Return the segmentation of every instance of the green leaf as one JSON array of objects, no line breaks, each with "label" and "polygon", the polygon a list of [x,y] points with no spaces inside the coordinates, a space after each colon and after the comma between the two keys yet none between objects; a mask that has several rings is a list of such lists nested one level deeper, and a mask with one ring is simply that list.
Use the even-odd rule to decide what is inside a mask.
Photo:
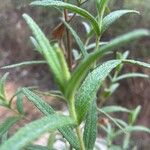
[{"label": "green leaf", "polygon": [[95,99],[90,107],[89,111],[87,115],[84,129],[84,133],[83,138],[85,146],[86,149],[89,150],[93,150],[95,143],[97,135],[97,110],[96,99]]},{"label": "green leaf", "polygon": [[[30,36],[31,43],[32,43],[35,48],[36,51],[40,52],[42,52],[42,50],[40,46],[34,37]],[[42,54],[43,53],[41,53],[41,54]]]},{"label": "green leaf", "polygon": [[2,145],[1,145],[0,149],[3,150],[9,150],[13,148],[13,150],[19,150],[26,146],[28,144],[35,140],[37,138],[44,133],[49,131],[51,130],[55,130],[62,127],[69,125],[75,125],[75,123],[71,118],[66,116],[58,115],[54,114],[56,115],[51,115],[44,117],[43,118],[32,122],[28,124],[24,127],[20,129],[10,138]]},{"label": "green leaf", "polygon": [[132,112],[128,109],[121,106],[105,106],[107,107],[103,107],[100,109],[106,113],[110,113],[119,112],[125,112],[129,113]]},{"label": "green leaf", "polygon": [[136,121],[139,114],[141,110],[141,106],[140,105],[138,106],[132,111],[130,116],[129,117],[129,122],[130,124],[134,124]]},{"label": "green leaf", "polygon": [[56,134],[58,133],[54,132],[51,132],[49,136],[47,144],[48,150],[52,150],[53,148],[53,146],[56,140]]},{"label": "green leaf", "polygon": [[86,51],[83,43],[80,38],[74,30],[66,21],[62,20],[65,25],[69,30],[73,36],[77,43],[81,51],[83,56],[86,57],[87,53],[87,51]]},{"label": "green leaf", "polygon": [[61,81],[65,89],[66,83],[70,78],[70,74],[68,66],[64,55],[62,50],[59,46],[58,44],[55,44],[53,47],[56,52],[57,56],[58,61],[59,59],[59,63],[61,70],[60,71],[60,75],[62,79],[61,80],[63,81]]},{"label": "green leaf", "polygon": [[137,65],[143,67],[150,68],[150,64],[143,62],[134,60],[126,59],[128,60],[123,60],[124,63],[127,63]]},{"label": "green leaf", "polygon": [[113,80],[113,82],[117,82],[124,79],[136,77],[145,78],[149,78],[149,76],[145,74],[139,73],[126,73],[128,74],[124,74],[117,77]]},{"label": "green leaf", "polygon": [[[125,132],[130,132],[128,133],[133,132],[148,132],[146,133],[150,134],[150,129],[143,126],[137,126],[139,125],[135,126],[129,126],[125,128],[124,129]],[[124,133],[120,130],[121,131],[119,131],[114,134],[117,134],[113,136],[117,136]]]},{"label": "green leaf", "polygon": [[121,125],[121,126],[126,127],[129,125],[124,121],[120,119],[116,118],[112,118],[117,122]]},{"label": "green leaf", "polygon": [[[98,50],[92,53],[80,63],[73,73],[71,79],[67,82],[69,83],[66,88],[66,92],[65,94],[68,99],[73,95],[83,79],[89,70],[96,60],[100,58],[110,51],[115,50],[120,47],[124,45],[142,37],[149,36],[150,36],[150,32],[148,30],[140,29],[128,33],[118,37],[112,40],[107,44],[103,46]],[[131,62],[133,61],[128,61]],[[124,61],[126,61],[125,59]]]},{"label": "green leaf", "polygon": [[27,61],[19,63],[6,66],[5,66],[0,69],[9,69],[18,67],[22,67],[30,65],[41,64],[46,64],[46,61],[42,60],[38,60],[34,61]]},{"label": "green leaf", "polygon": [[49,66],[52,71],[57,82],[61,90],[63,91],[65,87],[64,87],[66,83],[70,77],[70,74],[64,58],[63,53],[58,46],[55,45],[53,46],[50,45],[49,41],[44,34],[37,24],[34,21],[31,17],[26,14],[23,14],[23,16],[27,23],[31,29],[36,40],[40,47],[41,48],[39,52],[43,55]]},{"label": "green leaf", "polygon": [[121,63],[121,61],[119,60],[110,60],[112,61],[108,61],[103,64],[95,69],[90,73],[88,75],[79,89],[76,96],[76,109],[78,121],[80,124],[81,122],[85,117],[93,100],[93,97],[96,97],[97,92],[99,88],[103,82],[109,74],[117,65]]},{"label": "green leaf", "polygon": [[108,29],[112,24],[118,20],[118,19],[126,14],[133,13],[139,14],[139,12],[134,10],[119,10],[112,12],[108,15],[105,17],[104,18],[102,22],[102,29],[101,33],[102,33]]},{"label": "green leaf", "polygon": [[23,101],[23,97],[24,97],[23,93],[19,90],[17,93],[16,98],[17,96],[16,103],[17,109],[20,114],[24,114],[24,110]]},{"label": "green leaf", "polygon": [[0,126],[0,137],[6,133],[15,123],[21,119],[21,117],[19,116],[12,116],[14,117],[10,117],[5,120]]},{"label": "green leaf", "polygon": [[114,83],[110,85],[110,87],[105,89],[104,92],[104,97],[107,98],[110,96],[116,91],[120,84],[118,83]]},{"label": "green leaf", "polygon": [[96,0],[96,4],[98,11],[99,14],[103,16],[102,14],[103,14],[107,5],[109,0]]},{"label": "green leaf", "polygon": [[44,0],[40,1],[35,1],[30,4],[32,5],[41,6],[54,7],[67,9],[73,12],[78,14],[86,19],[90,22],[93,27],[93,28],[97,35],[101,34],[100,33],[99,25],[98,24],[96,20],[90,13],[83,9],[74,5],[60,1],[59,1]]},{"label": "green leaf", "polygon": [[46,146],[36,145],[31,145],[29,146],[28,146],[22,150],[49,150]]},{"label": "green leaf", "polygon": [[26,88],[22,88],[22,91],[23,93],[28,99],[30,101],[43,113],[46,115],[54,114],[55,110],[54,112],[54,109],[37,95],[32,92]]},{"label": "green leaf", "polygon": [[106,112],[101,109],[97,108],[98,112],[103,114],[107,117],[119,128],[120,128],[123,133],[126,133],[124,129],[125,128],[121,128],[123,127],[117,122],[119,121],[117,121],[107,113],[104,113]]},{"label": "green leaf", "polygon": [[[30,101],[44,114],[47,115],[53,114],[55,113],[54,109],[41,98],[37,95],[32,92],[26,88],[23,88],[22,90],[24,94],[28,99]],[[59,130],[67,141],[73,146],[71,147],[77,148],[75,149],[79,149],[79,145],[78,140],[74,132],[73,133],[73,128],[72,128],[68,126],[69,127],[64,127],[59,129]]]},{"label": "green leaf", "polygon": [[7,71],[7,74],[6,72],[0,80],[0,96],[2,97],[1,100],[4,100],[6,96],[5,95],[5,83],[7,78],[9,74]]},{"label": "green leaf", "polygon": [[3,144],[6,140],[7,142],[8,136],[8,131],[4,133],[1,138],[1,144]]},{"label": "green leaf", "polygon": [[[91,50],[89,49],[94,49],[96,45],[96,43],[92,43],[90,44],[86,47],[86,51]],[[99,46],[101,46],[109,43],[107,42],[99,42]]]}]

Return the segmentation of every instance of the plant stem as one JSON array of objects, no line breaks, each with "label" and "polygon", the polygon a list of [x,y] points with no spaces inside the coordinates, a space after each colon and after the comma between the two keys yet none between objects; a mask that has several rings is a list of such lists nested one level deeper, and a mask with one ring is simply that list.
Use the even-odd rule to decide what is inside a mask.
[{"label": "plant stem", "polygon": [[85,148],[84,144],[83,139],[80,128],[78,127],[77,126],[76,131],[79,141],[81,150],[85,150]]},{"label": "plant stem", "polygon": [[[66,33],[67,47],[67,58],[68,64],[70,71],[72,68],[72,59],[71,46],[71,37],[68,29],[66,27]],[[65,8],[64,10],[64,18],[67,23],[68,21],[68,12]],[[67,1],[68,0],[64,1],[67,2]]]},{"label": "plant stem", "polygon": [[[69,112],[72,118],[77,122],[77,116],[75,108],[75,100],[73,95],[69,102]],[[76,132],[79,142],[80,146],[80,150],[85,150],[85,148],[82,136],[80,129],[80,128],[78,125],[76,128]]]}]

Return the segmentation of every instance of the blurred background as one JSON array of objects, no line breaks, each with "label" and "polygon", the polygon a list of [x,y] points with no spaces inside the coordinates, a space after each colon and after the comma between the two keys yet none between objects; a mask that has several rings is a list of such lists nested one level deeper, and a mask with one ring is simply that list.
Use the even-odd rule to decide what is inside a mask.
[{"label": "blurred background", "polygon": [[[6,65],[23,61],[32,60],[42,59],[41,56],[34,51],[32,46],[29,40],[30,32],[22,17],[22,14],[25,13],[29,14],[39,25],[51,40],[51,33],[53,29],[59,22],[58,16],[61,14],[55,9],[50,9],[32,8],[27,5],[30,0],[0,0],[0,67]],[[145,126],[150,127],[150,81],[142,79],[137,78],[135,79],[130,79],[121,81],[121,86],[113,96],[110,101],[112,104],[124,106],[130,108],[134,108],[138,105],[142,105],[142,110],[138,119],[137,123]],[[106,32],[104,37],[101,38],[104,40],[108,40],[119,35],[137,28],[145,28],[150,29],[150,0],[112,0],[110,3],[110,9],[113,10],[125,8],[126,9],[134,9],[140,11],[142,15],[126,15],[116,23]],[[8,97],[12,95],[16,88],[23,86],[37,86],[43,90],[52,89],[56,89],[53,79],[46,66],[40,65],[42,66],[31,66],[22,68],[18,68],[6,70],[0,70],[0,76],[2,76],[6,71],[10,72],[9,78],[6,87]],[[139,41],[133,43],[123,48],[123,49],[130,50],[130,58],[133,58],[137,60],[141,60],[150,63],[150,39],[145,38]],[[123,72],[139,72],[146,73],[150,75],[150,71],[146,69],[142,69],[138,67],[134,66],[126,66]],[[144,140],[143,147],[149,145],[150,141],[150,137],[145,134],[137,134],[141,139],[141,141]],[[5,110],[0,112],[1,121],[9,113]],[[83,5],[94,13],[94,8],[91,0],[91,5]],[[32,114],[31,119],[35,119],[38,116],[36,112]],[[32,108],[27,105],[27,110]],[[80,32],[82,37],[84,38],[83,34],[84,33]],[[76,29],[79,31],[82,29],[78,28]]]}]

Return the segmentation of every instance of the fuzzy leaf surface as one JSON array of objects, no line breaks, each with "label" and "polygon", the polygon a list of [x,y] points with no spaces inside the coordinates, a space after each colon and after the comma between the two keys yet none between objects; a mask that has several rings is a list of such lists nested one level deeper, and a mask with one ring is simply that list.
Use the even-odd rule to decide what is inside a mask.
[{"label": "fuzzy leaf surface", "polygon": [[105,17],[104,18],[102,22],[102,29],[101,33],[103,33],[105,31],[115,22],[121,17],[125,15],[130,13],[134,13],[139,14],[139,12],[134,10],[118,10],[113,12],[112,12]]},{"label": "fuzzy leaf surface", "polygon": [[15,123],[21,119],[21,117],[15,116],[11,117],[10,117],[5,120],[0,126],[0,137],[6,133]]},{"label": "fuzzy leaf surface", "polygon": [[[32,31],[37,43],[39,44],[40,48],[40,50],[38,47],[39,53],[41,53],[44,57],[45,59],[53,73],[56,80],[62,91],[64,88],[65,82],[67,81],[70,76],[69,70],[68,69],[66,65],[64,65],[64,57],[62,57],[63,54],[61,54],[62,52],[55,44],[54,46],[50,45],[49,41],[46,37],[42,31],[36,23],[31,17],[26,14],[23,14],[23,16],[25,20],[29,26]],[[63,68],[62,70],[62,67],[66,67],[65,69]],[[60,57],[61,56],[61,59]],[[61,64],[63,65],[60,65]]]},{"label": "fuzzy leaf surface", "polygon": [[134,60],[126,59],[128,60],[123,60],[124,63],[134,64],[135,65],[147,68],[150,68],[150,64],[148,63],[143,62]]},{"label": "fuzzy leaf surface", "polygon": [[99,88],[103,82],[109,74],[115,67],[121,63],[121,61],[119,60],[110,60],[112,61],[108,61],[103,64],[95,69],[90,73],[88,75],[85,79],[83,83],[79,89],[76,96],[76,109],[78,121],[80,124],[81,122],[85,117],[88,111],[93,100],[93,97],[96,97],[97,92]]},{"label": "fuzzy leaf surface", "polygon": [[63,21],[63,22],[65,25],[69,30],[73,36],[76,41],[76,42],[78,45],[81,51],[83,56],[85,57],[87,54],[87,52],[85,48],[83,43],[80,38],[74,30],[67,22]]},{"label": "fuzzy leaf surface", "polygon": [[100,33],[99,25],[98,24],[96,20],[90,13],[83,9],[74,5],[60,1],[59,1],[44,0],[40,1],[35,1],[31,3],[31,5],[42,6],[52,7],[63,8],[67,9],[73,12],[78,14],[86,19],[92,24],[93,28],[97,35],[101,34]]},{"label": "fuzzy leaf surface", "polygon": [[1,79],[0,80],[0,94],[4,99],[5,97],[5,83],[7,78],[9,74],[10,73],[5,73]]},{"label": "fuzzy leaf surface", "polygon": [[[24,94],[28,99],[30,101],[45,115],[47,115],[54,114],[55,112],[55,110],[47,103],[41,98],[37,95],[32,92],[26,88],[23,88],[22,90]],[[79,144],[76,136],[74,132],[73,133],[73,128],[68,126],[66,127],[59,128],[59,130],[67,141],[73,146],[71,147],[77,148],[75,149],[79,149]]]},{"label": "fuzzy leaf surface", "polygon": [[10,138],[3,144],[1,145],[0,149],[3,150],[10,150],[13,146],[13,150],[19,150],[28,144],[33,141],[37,138],[44,133],[49,131],[51,130],[55,130],[59,128],[63,127],[67,125],[75,125],[75,122],[69,117],[64,116],[60,115],[56,115],[55,114],[51,115],[44,117],[43,118],[32,122],[28,124],[19,130]]},{"label": "fuzzy leaf surface", "polygon": [[[139,29],[120,36],[112,40],[107,44],[103,46],[98,50],[92,53],[83,60],[78,66],[72,74],[72,76],[70,80],[67,82],[69,83],[66,88],[66,92],[65,94],[68,99],[69,99],[71,95],[73,95],[83,79],[87,73],[89,69],[90,69],[92,64],[98,59],[105,55],[106,53],[110,51],[115,50],[120,47],[126,45],[127,43],[131,43],[131,42],[140,38],[150,36],[150,34],[149,30]],[[130,62],[132,62],[131,60]]]},{"label": "fuzzy leaf surface", "polygon": [[0,69],[9,69],[18,67],[22,67],[30,65],[41,64],[46,64],[46,61],[42,60],[38,60],[34,61],[27,61],[19,63],[6,66],[5,66]]},{"label": "fuzzy leaf surface", "polygon": [[128,112],[126,113],[132,112],[130,110],[121,106],[105,106],[107,107],[103,107],[100,109],[106,113],[110,113],[119,112]]},{"label": "fuzzy leaf surface", "polygon": [[113,80],[113,82],[117,82],[124,79],[136,77],[141,78],[148,78],[149,76],[145,74],[139,73],[126,73],[128,74],[124,74],[119,76]]},{"label": "fuzzy leaf surface", "polygon": [[84,133],[83,138],[85,146],[86,149],[89,150],[93,150],[95,143],[97,135],[97,110],[96,99],[95,99],[90,107],[90,108],[87,115],[84,129]]}]

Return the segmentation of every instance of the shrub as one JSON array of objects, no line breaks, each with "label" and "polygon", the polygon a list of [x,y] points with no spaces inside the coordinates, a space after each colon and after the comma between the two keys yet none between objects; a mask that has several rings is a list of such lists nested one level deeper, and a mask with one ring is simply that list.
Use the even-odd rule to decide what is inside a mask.
[{"label": "shrub", "polygon": [[[13,150],[26,149],[53,149],[53,145],[57,139],[55,139],[56,129],[60,132],[65,140],[66,145],[66,149],[76,149],[85,150],[100,149],[99,144],[96,140],[97,136],[97,130],[100,129],[106,131],[105,146],[111,149],[128,149],[130,145],[130,140],[132,131],[141,131],[150,133],[150,130],[146,127],[134,125],[141,108],[140,106],[139,106],[132,110],[119,106],[112,106],[100,107],[97,103],[97,96],[98,90],[104,85],[106,78],[109,85],[103,92],[103,99],[102,103],[104,103],[108,97],[112,95],[115,90],[119,87],[119,81],[126,78],[135,77],[139,77],[148,78],[148,75],[137,73],[131,73],[120,75],[122,69],[125,64],[131,64],[140,66],[150,68],[150,65],[146,63],[130,59],[128,59],[129,52],[118,52],[114,59],[103,62],[101,58],[112,54],[114,50],[117,50],[127,44],[140,38],[150,36],[150,31],[143,29],[139,29],[117,37],[107,42],[101,41],[101,38],[105,31],[117,20],[124,15],[132,13],[139,14],[139,12],[132,10],[117,10],[113,12],[109,12],[108,4],[108,0],[95,0],[97,15],[93,16],[90,12],[82,8],[82,5],[89,2],[78,0],[74,3],[65,1],[51,0],[43,0],[41,1],[35,1],[31,3],[32,6],[49,7],[47,8],[55,7],[59,9],[62,14],[61,22],[53,31],[53,36],[57,39],[54,41],[49,41],[39,27],[31,17],[23,13],[23,17],[32,31],[33,35],[30,39],[37,52],[38,52],[43,56],[44,60],[24,62],[3,67],[2,69],[6,69],[21,66],[37,64],[44,64],[48,65],[50,70],[53,74],[59,91],[52,91],[49,94],[62,100],[66,103],[68,107],[69,115],[63,115],[56,111],[38,95],[38,92],[34,89],[25,87],[19,88],[10,100],[6,98],[4,89],[6,80],[8,73],[3,76],[0,82],[0,105],[16,112],[16,116],[8,118],[1,124],[0,129],[1,144],[0,149],[3,150],[8,150],[13,148]],[[12,125],[26,116],[23,107],[23,98],[24,96],[46,116],[28,124],[24,127],[20,129],[11,137],[7,137],[7,134]],[[84,43],[76,32],[71,26],[70,22],[78,16],[84,17],[85,21],[81,22],[81,26],[84,26],[86,31],[86,40]],[[41,146],[30,144],[36,139],[46,132],[50,132],[49,141],[47,146]],[[114,112],[123,112],[128,114],[129,118],[128,123],[118,118],[114,118],[108,114]],[[124,136],[122,144],[118,145],[114,145],[114,140],[123,134]],[[71,43],[73,37],[78,47],[78,50],[73,49]],[[16,110],[12,106],[12,102],[16,96]],[[95,43],[90,43],[90,39],[95,39]],[[106,117],[102,117],[103,114]]]}]

